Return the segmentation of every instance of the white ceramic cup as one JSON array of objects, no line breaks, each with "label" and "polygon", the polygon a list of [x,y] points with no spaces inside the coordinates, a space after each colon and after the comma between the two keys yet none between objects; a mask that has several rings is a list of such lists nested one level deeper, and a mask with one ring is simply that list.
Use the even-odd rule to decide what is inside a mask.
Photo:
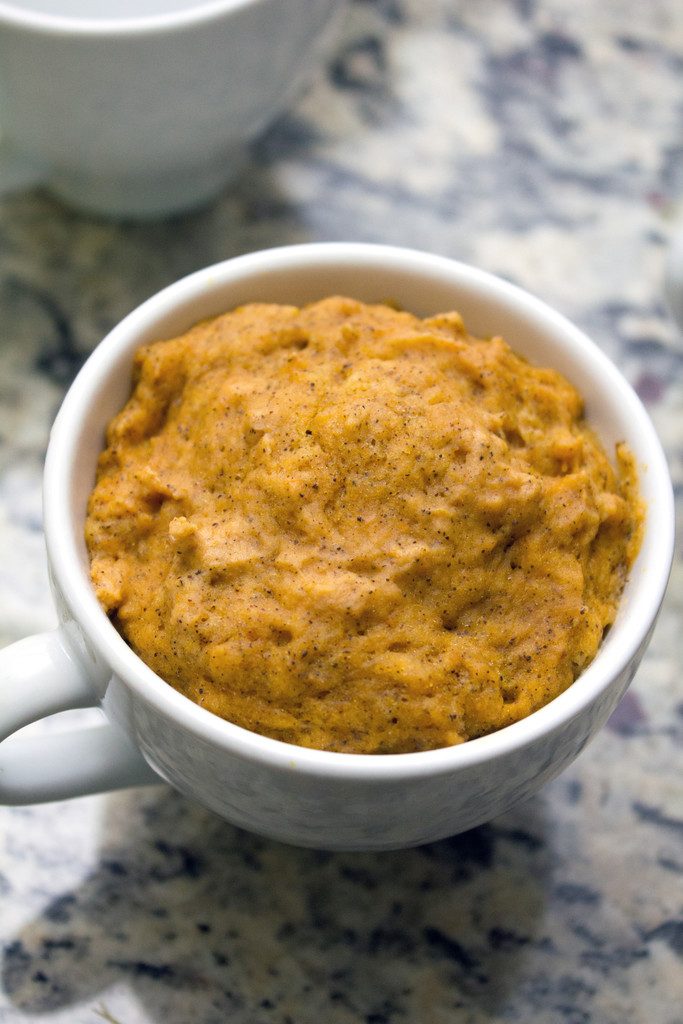
[{"label": "white ceramic cup", "polygon": [[216,195],[241,167],[247,144],[280,113],[317,62],[344,0],[17,0],[0,0],[0,193],[41,182],[70,204],[110,216],[159,216],[198,206]]},{"label": "white ceramic cup", "polygon": [[[601,350],[563,317],[523,291],[484,272],[444,258],[397,248],[359,244],[332,243],[286,247],[239,257],[191,275],[154,296],[121,322],[93,352],[67,395],[52,430],[45,469],[44,505],[47,552],[61,625],[56,632],[20,641],[0,654],[0,739],[38,718],[63,709],[93,705],[103,708],[107,722],[59,733],[6,739],[0,747],[0,801],[21,803],[66,796],[162,778],[236,824],[259,833],[298,844],[328,848],[393,848],[423,843],[468,829],[503,812],[566,767],[603,724],[627,688],[646,646],[665,591],[673,550],[673,495],[667,465],[653,426],[636,395]],[[493,734],[451,748],[396,755],[355,755],[304,749],[254,734],[212,715],[167,685],[131,651],[99,606],[89,580],[83,521],[105,425],[129,396],[132,355],[141,344],[180,333],[199,320],[253,300],[301,304],[332,294],[344,294],[368,301],[394,299],[420,316],[457,308],[474,334],[502,333],[517,351],[566,375],[585,396],[589,418],[609,451],[624,439],[636,456],[647,513],[642,547],[624,591],[618,616],[593,663],[567,691],[526,719]]]}]

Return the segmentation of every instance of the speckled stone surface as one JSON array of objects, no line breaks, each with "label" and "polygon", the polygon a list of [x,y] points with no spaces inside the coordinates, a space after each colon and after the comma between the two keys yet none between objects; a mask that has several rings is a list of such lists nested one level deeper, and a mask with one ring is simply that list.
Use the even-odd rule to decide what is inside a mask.
[{"label": "speckled stone surface", "polygon": [[[3,643],[53,624],[41,535],[40,478],[47,433],[64,389],[87,353],[118,319],[159,287],[214,260],[266,246],[305,240],[359,239],[411,245],[467,260],[519,282],[577,321],[616,360],[648,406],[669,454],[677,493],[683,486],[683,342],[667,316],[661,289],[666,246],[683,214],[683,20],[679,0],[619,0],[591,5],[558,0],[355,0],[325,68],[287,116],[259,143],[244,177],[209,210],[158,224],[112,224],[77,215],[37,192],[0,200],[0,636]],[[39,807],[0,810],[0,1023],[224,1024],[498,1024],[680,1024],[683,1020],[683,564],[679,551],[666,603],[645,663],[608,727],[570,770],[529,802],[471,833],[423,849],[385,854],[329,854],[293,849],[247,835],[162,787]]]}]

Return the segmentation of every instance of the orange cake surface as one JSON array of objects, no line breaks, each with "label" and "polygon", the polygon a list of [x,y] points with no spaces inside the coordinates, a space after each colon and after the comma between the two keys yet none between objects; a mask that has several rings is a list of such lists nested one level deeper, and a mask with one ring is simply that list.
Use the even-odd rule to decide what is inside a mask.
[{"label": "orange cake surface", "polygon": [[622,444],[610,459],[584,420],[582,397],[561,375],[518,358],[502,338],[473,338],[454,311],[423,320],[391,307],[332,297],[304,307],[252,303],[197,325],[180,337],[150,344],[137,353],[131,399],[110,424],[88,510],[86,536],[97,597],[129,644],[165,681],[202,706],[243,727],[290,743],[337,751],[376,753],[408,752],[451,745],[497,730],[535,711],[569,686],[592,658],[614,617],[626,575],[638,548],[642,517],[633,458]]}]

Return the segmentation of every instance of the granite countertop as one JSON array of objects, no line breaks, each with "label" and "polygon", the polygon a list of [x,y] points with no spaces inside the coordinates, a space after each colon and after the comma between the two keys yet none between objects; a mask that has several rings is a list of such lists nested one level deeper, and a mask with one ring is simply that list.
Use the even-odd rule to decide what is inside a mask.
[{"label": "granite countertop", "polygon": [[[621,367],[649,408],[669,456],[677,492],[683,484],[683,342],[667,316],[661,289],[666,248],[683,208],[683,24],[679,0],[622,0],[590,5],[564,0],[354,0],[322,74],[258,145],[242,178],[210,210],[155,224],[115,224],[73,213],[38,191],[0,200],[0,643],[53,625],[41,532],[40,479],[47,433],[64,389],[88,352],[118,319],[159,287],[190,271],[233,254],[294,241],[352,239],[404,244],[464,259],[524,285],[578,322]],[[0,1023],[155,1024],[418,1024],[521,1022],[525,1024],[682,1024],[683,1012],[683,691],[681,682],[683,566],[679,552],[665,606],[644,664],[609,725],[569,771],[521,806],[468,834],[424,848],[387,854],[336,854],[298,850],[244,834],[173,792],[155,787],[50,805],[0,810]]]}]

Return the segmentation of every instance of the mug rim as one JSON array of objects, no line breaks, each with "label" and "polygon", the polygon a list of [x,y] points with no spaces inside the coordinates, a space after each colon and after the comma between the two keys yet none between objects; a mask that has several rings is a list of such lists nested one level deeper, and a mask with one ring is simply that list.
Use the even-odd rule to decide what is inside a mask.
[{"label": "mug rim", "polygon": [[15,27],[51,35],[90,38],[135,37],[179,30],[202,25],[226,14],[249,7],[270,2],[270,0],[202,0],[192,6],[186,6],[181,9],[140,16],[129,16],[105,18],[94,18],[56,14],[31,9],[9,0],[0,0],[0,21]]},{"label": "mug rim", "polygon": [[[246,759],[307,773],[367,782],[448,774],[500,757],[561,729],[589,707],[636,658],[654,624],[665,593],[673,557],[674,529],[673,490],[665,456],[651,420],[636,393],[602,350],[564,316],[533,295],[503,279],[460,261],[407,248],[354,242],[322,242],[277,247],[230,258],[186,276],[154,294],[120,321],[94,349],[68,390],[52,428],[44,472],[44,526],[48,556],[57,590],[86,638],[115,675],[145,703],[191,733]],[[334,752],[297,746],[244,729],[201,707],[170,686],[133,652],[100,606],[80,559],[74,537],[70,481],[79,426],[116,360],[146,328],[192,300],[263,271],[302,270],[319,264],[344,265],[451,277],[456,285],[503,298],[537,323],[565,339],[562,344],[582,354],[599,374],[603,392],[616,388],[625,417],[634,417],[648,450],[647,469],[658,499],[647,507],[644,539],[653,536],[652,558],[630,596],[636,625],[622,636],[619,647],[600,648],[593,661],[568,688],[544,706],[519,721],[487,735],[457,745],[424,751],[383,755]]]}]

